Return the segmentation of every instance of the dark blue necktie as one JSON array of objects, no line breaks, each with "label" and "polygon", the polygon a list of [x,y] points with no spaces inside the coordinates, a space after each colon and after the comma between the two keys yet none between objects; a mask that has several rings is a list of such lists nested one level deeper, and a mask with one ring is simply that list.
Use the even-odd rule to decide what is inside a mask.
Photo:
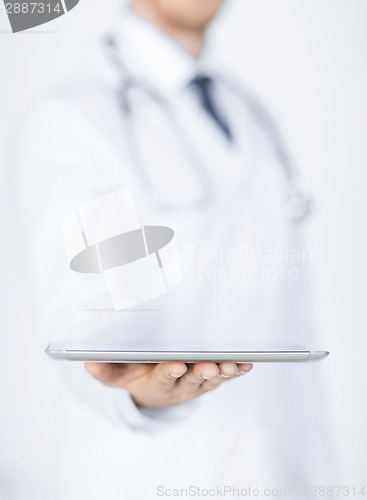
[{"label": "dark blue necktie", "polygon": [[199,75],[192,80],[190,84],[196,91],[200,99],[202,105],[206,111],[211,117],[215,122],[227,138],[228,140],[232,140],[232,135],[231,130],[228,124],[223,115],[219,110],[216,104],[214,94],[213,87],[214,83],[212,79],[207,76],[203,76]]}]

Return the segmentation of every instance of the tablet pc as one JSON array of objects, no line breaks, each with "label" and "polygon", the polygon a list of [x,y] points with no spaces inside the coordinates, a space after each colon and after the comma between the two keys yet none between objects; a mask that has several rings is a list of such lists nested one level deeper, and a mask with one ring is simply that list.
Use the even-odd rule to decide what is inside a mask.
[{"label": "tablet pc", "polygon": [[74,342],[58,344],[50,343],[45,351],[48,356],[56,360],[68,360],[90,362],[131,363],[153,363],[176,362],[194,363],[199,362],[235,362],[240,363],[253,362],[310,362],[319,361],[327,357],[330,352],[323,350],[316,350],[301,348],[273,348],[269,349],[250,347],[237,343],[233,345],[225,343],[221,346],[211,344],[187,345],[180,343],[157,342],[148,344],[143,342],[122,341],[115,343],[95,341]]}]

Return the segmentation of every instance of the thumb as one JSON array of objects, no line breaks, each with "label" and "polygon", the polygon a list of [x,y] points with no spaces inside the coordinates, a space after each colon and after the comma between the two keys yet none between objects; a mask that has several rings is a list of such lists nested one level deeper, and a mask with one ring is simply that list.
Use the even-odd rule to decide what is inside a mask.
[{"label": "thumb", "polygon": [[93,363],[89,362],[85,364],[86,371],[96,379],[103,383],[107,385],[113,385],[117,375],[117,371],[121,371],[117,367],[110,363]]}]

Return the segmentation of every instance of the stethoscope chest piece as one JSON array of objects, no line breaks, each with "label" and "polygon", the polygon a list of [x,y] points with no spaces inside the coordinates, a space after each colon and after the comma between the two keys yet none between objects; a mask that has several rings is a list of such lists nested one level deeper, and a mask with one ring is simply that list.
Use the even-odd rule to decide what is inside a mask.
[{"label": "stethoscope chest piece", "polygon": [[285,209],[288,217],[296,222],[304,220],[310,213],[312,208],[311,205],[311,199],[302,193],[292,193],[286,201],[286,205]]}]

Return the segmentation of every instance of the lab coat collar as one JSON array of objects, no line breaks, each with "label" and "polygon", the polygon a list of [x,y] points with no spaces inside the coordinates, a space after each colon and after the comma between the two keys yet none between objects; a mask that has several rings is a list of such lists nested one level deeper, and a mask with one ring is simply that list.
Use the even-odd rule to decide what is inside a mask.
[{"label": "lab coat collar", "polygon": [[120,49],[125,62],[134,76],[147,80],[166,94],[176,93],[188,86],[194,77],[199,74],[212,75],[215,71],[215,65],[206,46],[199,58],[195,58],[185,49],[163,32],[153,25],[132,12],[128,11],[120,22],[118,30],[118,36],[120,40]]}]

